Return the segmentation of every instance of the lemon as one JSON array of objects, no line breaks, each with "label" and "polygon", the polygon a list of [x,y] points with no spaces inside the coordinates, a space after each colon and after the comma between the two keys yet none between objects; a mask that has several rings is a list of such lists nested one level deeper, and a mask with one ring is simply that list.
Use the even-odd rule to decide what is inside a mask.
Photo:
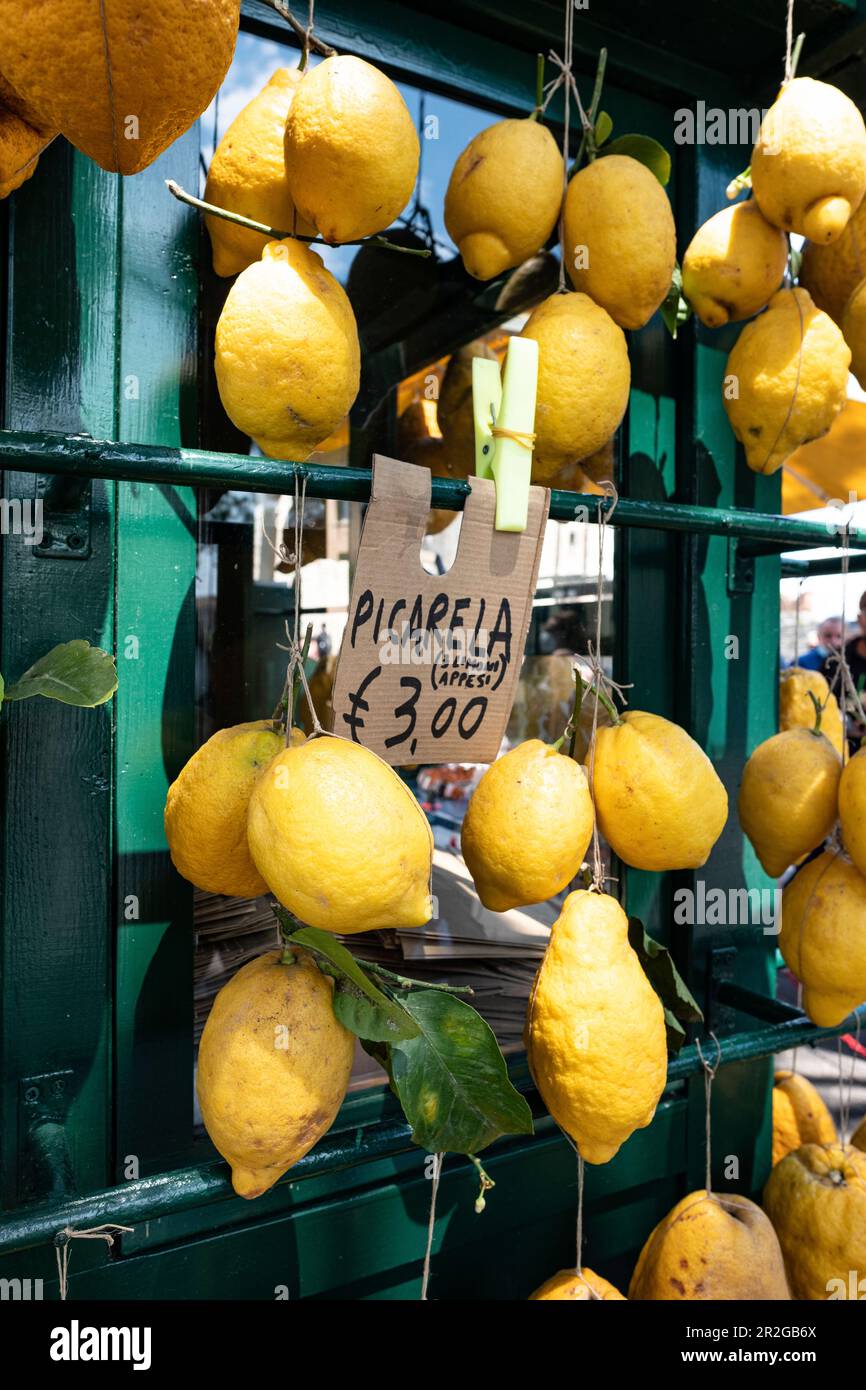
[{"label": "lemon", "polygon": [[413,122],[402,96],[390,78],[365,61],[353,56],[329,57],[306,73],[295,95],[286,123],[284,151],[286,172],[293,199],[302,217],[316,228],[321,237],[334,245],[383,232],[402,211],[412,195],[418,170],[420,146]]},{"label": "lemon", "polygon": [[582,1301],[598,1300],[607,1301],[625,1301],[624,1296],[609,1282],[585,1266],[578,1275],[574,1268],[562,1270],[547,1280],[530,1296],[530,1300],[544,1301],[557,1300]]},{"label": "lemon", "polygon": [[231,1166],[233,1188],[238,1195],[251,1200],[265,1192],[329,1130],[345,1096],[353,1064],[354,1037],[335,1017],[332,1004],[333,982],[319,971],[309,953],[294,947],[292,964],[281,964],[282,951],[266,953],[243,966],[217,994],[200,1040],[196,1085],[204,1124],[215,1147]]},{"label": "lemon", "polygon": [[809,693],[811,691],[823,707],[821,729],[841,757],[843,749],[843,727],[841,714],[835,695],[831,693],[826,679],[819,671],[796,667],[787,667],[780,672],[779,700],[780,731],[801,727],[813,730],[815,722],[815,708]]},{"label": "lemon", "polygon": [[864,279],[852,293],[846,305],[840,325],[846,342],[851,351],[851,360],[850,369],[863,388],[866,381],[866,279]]},{"label": "lemon", "polygon": [[666,1034],[662,1006],[628,940],[628,919],[617,901],[605,894],[577,890],[566,898],[534,982],[527,1017],[525,1038],[531,1074],[553,1119],[573,1138],[584,1160],[597,1165],[609,1161],[635,1129],[649,1125],[666,1082],[667,1066]]},{"label": "lemon", "polygon": [[240,0],[164,0],[158,5],[144,6],[131,0],[67,0],[63,3],[21,5],[20,0],[0,0],[0,32],[4,35],[1,59],[3,77],[39,117],[32,123],[58,130],[76,147],[106,170],[131,175],[145,168],[196,121],[215,95],[230,65],[239,26]]},{"label": "lemon", "polygon": [[866,1268],[866,1154],[854,1148],[833,1144],[806,1144],[773,1167],[763,1193],[763,1205],[774,1226],[784,1255],[792,1295],[795,1299],[824,1301],[834,1292],[850,1298],[850,1271],[855,1270],[858,1285]]},{"label": "lemon", "polygon": [[804,855],[822,843],[832,830],[837,818],[837,801],[842,764],[839,754],[824,735],[805,728],[792,728],[768,738],[756,748],[744,767],[738,802],[740,823],[766,872],[776,878]]},{"label": "lemon", "polygon": [[787,242],[783,232],[765,221],[754,199],[719,211],[698,229],[684,255],[682,267],[683,291],[701,322],[712,329],[748,318],[764,308],[782,282],[787,261]]},{"label": "lemon", "polygon": [[[296,69],[279,68],[275,71],[265,86],[238,114],[220,141],[209,168],[204,197],[206,201],[274,228],[304,236],[315,236],[315,229],[298,219],[286,177],[283,149],[285,125],[291,103],[302,74]],[[212,245],[214,269],[219,276],[233,276],[260,259],[270,237],[216,217],[207,215],[206,222]]]},{"label": "lemon", "polygon": [[655,714],[626,710],[618,723],[597,728],[593,766],[593,796],[599,829],[620,859],[633,867],[656,871],[703,866],[727,819],[727,794],[707,755],[682,728]]},{"label": "lemon", "polygon": [[0,98],[0,199],[5,198],[32,176],[35,171],[40,154],[54,137],[52,133],[40,131],[2,103]]},{"label": "lemon", "polygon": [[851,217],[841,235],[829,245],[807,241],[804,246],[798,281],[811,295],[816,306],[829,314],[837,324],[841,324],[845,308],[852,294],[866,275],[866,200],[864,200]]},{"label": "lemon", "polygon": [[834,1027],[843,1022],[852,1009],[866,1001],[866,881],[848,857],[840,851],[830,849],[808,862],[784,888],[782,902],[782,926],[778,945],[787,964],[803,985],[803,1006],[814,1023],[821,1027]]},{"label": "lemon", "polygon": [[282,732],[275,732],[272,721],[261,720],[221,729],[196,751],[168,789],[164,817],[165,831],[173,864],[183,877],[208,892],[240,897],[256,897],[268,891],[266,883],[256,869],[249,852],[246,834],[246,816],[252,790],[263,769],[285,746]]},{"label": "lemon", "polygon": [[831,243],[840,235],[866,192],[866,130],[861,114],[852,101],[835,86],[808,78],[797,78],[786,85],[764,118],[752,156],[751,173],[753,193],[765,218],[775,226],[804,236],[814,243]]},{"label": "lemon", "polygon": [[256,866],[279,901],[306,924],[339,933],[352,933],[379,928],[421,926],[431,918],[432,833],[420,806],[393,769],[365,747],[337,737],[323,736],[282,752],[269,766],[251,796],[248,819],[249,846]]},{"label": "lemon", "polygon": [[215,370],[222,404],[233,423],[255,440],[265,454],[302,462],[331,434],[346,415],[357,395],[360,377],[360,352],[355,318],[346,294],[315,253],[295,239],[267,243],[261,259],[241,273],[231,288],[216,328]]},{"label": "lemon", "polygon": [[563,159],[550,131],[536,119],[506,119],[486,128],[473,138],[455,163],[446,192],[444,213],[446,230],[459,249],[466,271],[476,279],[488,280],[522,263],[544,246],[556,225],[563,199]]},{"label": "lemon", "polygon": [[804,1076],[785,1070],[775,1072],[772,1100],[773,1136],[772,1160],[774,1164],[806,1143],[833,1144],[837,1139],[835,1124],[825,1103],[814,1085]]},{"label": "lemon", "polygon": [[790,1297],[782,1251],[770,1220],[756,1204],[738,1194],[724,1193],[710,1195],[700,1189],[684,1197],[654,1229],[642,1249],[631,1280],[628,1297],[637,1301],[701,1301],[710,1300],[787,1301]]},{"label": "lemon", "polygon": [[734,434],[744,447],[748,466],[756,472],[772,475],[799,446],[826,433],[844,405],[851,354],[841,332],[828,315],[815,307],[807,291],[798,288],[780,290],[773,296],[766,311],[743,329],[727,360],[723,393],[724,403]]},{"label": "lemon", "polygon": [[577,762],[536,738],[515,747],[492,764],[483,775],[470,800],[463,823],[461,837],[462,852],[484,907],[499,912],[547,900],[566,887],[579,871],[592,836],[593,810],[585,772]]},{"label": "lemon", "polygon": [[861,748],[846,764],[840,777],[838,804],[841,833],[845,849],[860,873],[866,875],[866,748]]},{"label": "lemon", "polygon": [[566,266],[574,288],[587,294],[623,328],[638,329],[644,326],[669,293],[676,259],[676,240],[674,220],[668,197],[652,171],[628,156],[612,155],[596,159],[577,172],[569,183],[563,211],[563,232]]},{"label": "lemon", "polygon": [[624,415],[629,399],[630,369],[625,336],[609,315],[586,294],[570,293],[548,297],[533,311],[522,332],[539,343],[535,457],[533,463],[533,481],[545,483],[567,465],[593,454],[612,437]]}]

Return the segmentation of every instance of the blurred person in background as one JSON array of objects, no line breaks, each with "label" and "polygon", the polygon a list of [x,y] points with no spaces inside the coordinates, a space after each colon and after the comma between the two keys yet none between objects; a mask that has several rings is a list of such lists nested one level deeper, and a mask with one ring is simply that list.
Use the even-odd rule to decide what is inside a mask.
[{"label": "blurred person in background", "polygon": [[843,640],[843,625],[841,617],[833,616],[824,619],[819,625],[817,631],[817,644],[795,659],[790,665],[805,669],[823,671],[825,663],[832,654],[841,651]]},{"label": "blurred person in background", "polygon": [[[844,648],[845,661],[849,669],[854,687],[862,701],[866,682],[866,591],[860,597],[858,616],[858,629],[852,637],[845,641]],[[836,649],[828,653],[819,668],[836,694],[841,709],[847,703],[839,674],[839,654]],[[866,726],[849,711],[845,719],[850,751],[856,753],[866,730]],[[819,641],[821,636],[823,625],[819,630]]]}]

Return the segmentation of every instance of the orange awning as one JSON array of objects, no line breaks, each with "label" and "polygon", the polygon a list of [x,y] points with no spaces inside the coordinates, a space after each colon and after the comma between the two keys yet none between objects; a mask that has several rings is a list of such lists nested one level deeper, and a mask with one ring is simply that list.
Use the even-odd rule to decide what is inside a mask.
[{"label": "orange awning", "polygon": [[866,402],[849,400],[826,435],[799,448],[784,465],[782,493],[783,513],[787,515],[824,506],[832,499],[848,505],[850,493],[857,499],[866,497]]}]

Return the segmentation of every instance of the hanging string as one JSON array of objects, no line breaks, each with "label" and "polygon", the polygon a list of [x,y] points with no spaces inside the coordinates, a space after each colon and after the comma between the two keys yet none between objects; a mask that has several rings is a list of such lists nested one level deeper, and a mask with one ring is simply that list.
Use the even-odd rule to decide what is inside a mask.
[{"label": "hanging string", "polygon": [[787,6],[786,29],[786,45],[785,68],[784,85],[789,84],[793,77],[793,64],[792,60],[793,48],[793,16],[794,0],[788,0]]},{"label": "hanging string", "polygon": [[714,1064],[710,1065],[703,1055],[700,1040],[696,1038],[696,1047],[704,1072],[705,1102],[705,1188],[708,1197],[713,1198],[711,1170],[711,1159],[712,1155],[711,1144],[711,1107],[712,1085],[721,1062],[722,1052],[719,1040],[711,1029],[709,1035],[716,1044],[717,1056]]},{"label": "hanging string", "polygon": [[796,667],[798,661],[800,648],[801,601],[803,590],[804,578],[801,578],[798,583],[795,612],[794,652],[793,663]]},{"label": "hanging string", "polygon": [[557,76],[544,86],[544,97],[541,108],[542,115],[557,91],[562,87],[564,106],[563,133],[563,191],[562,210],[559,223],[560,257],[558,292],[567,292],[566,271],[566,252],[564,232],[564,207],[568,184],[570,132],[570,106],[572,95],[575,100],[584,134],[591,133],[592,127],[582,105],[578,89],[572,72],[574,12],[576,0],[565,0],[564,57],[551,50],[548,55],[552,64],[559,69]]},{"label": "hanging string", "polygon": [[[595,641],[589,643],[590,686],[594,696],[593,714],[589,745],[589,771],[588,780],[591,793],[594,798],[594,766],[599,707],[603,693],[611,702],[615,693],[625,702],[624,687],[605,675],[601,662],[604,569],[604,550],[607,529],[619,500],[617,491],[612,481],[604,480],[602,485],[606,496],[599,504],[598,539],[598,564],[596,602]],[[592,840],[593,876],[591,891],[603,891],[604,874],[597,815],[594,815]],[[608,500],[611,504],[608,508],[605,504]]]},{"label": "hanging string", "polygon": [[859,1049],[861,1025],[860,1015],[857,1015],[855,1021],[855,1032],[854,1037],[855,1047],[851,1049],[849,1073],[846,1081],[844,1074],[843,1040],[841,1036],[837,1036],[837,1046],[839,1077],[839,1138],[843,1148],[848,1145],[853,1099],[857,1054]]},{"label": "hanging string", "polygon": [[68,1289],[68,1271],[71,1249],[71,1242],[75,1239],[103,1239],[109,1248],[113,1247],[115,1235],[132,1232],[134,1228],[107,1223],[93,1228],[76,1229],[67,1225],[55,1234],[54,1241],[60,1289],[60,1301],[66,1301]]},{"label": "hanging string", "polygon": [[440,1179],[444,1157],[444,1152],[439,1152],[434,1155],[430,1206],[428,1219],[427,1240],[422,1275],[420,1301],[428,1301],[428,1290],[431,1267],[431,1259],[436,1207]]}]

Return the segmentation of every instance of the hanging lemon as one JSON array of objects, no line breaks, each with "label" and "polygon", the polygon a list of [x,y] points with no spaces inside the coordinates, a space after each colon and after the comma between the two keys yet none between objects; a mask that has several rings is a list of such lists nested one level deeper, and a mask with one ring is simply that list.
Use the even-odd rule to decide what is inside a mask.
[{"label": "hanging lemon", "polygon": [[289,188],[301,216],[316,228],[321,238],[333,244],[356,240],[384,231],[404,209],[414,191],[421,146],[410,114],[395,84],[377,68],[355,56],[335,56],[307,71],[292,101],[285,129],[284,157]]},{"label": "hanging lemon", "polygon": [[866,192],[866,128],[857,106],[837,87],[805,77],[788,82],[764,118],[752,156],[751,178],[754,195],[766,220],[786,231],[798,233],[819,244],[831,243],[840,236]]},{"label": "hanging lemon", "polygon": [[589,295],[621,328],[638,329],[645,325],[668,295],[676,259],[675,224],[668,197],[655,175],[644,165],[629,156],[611,155],[595,159],[575,174],[569,184],[563,210],[563,233],[565,264],[575,289]]},{"label": "hanging lemon", "polygon": [[766,221],[754,199],[719,211],[699,228],[686,251],[682,264],[683,291],[701,322],[712,329],[748,318],[763,309],[782,282],[787,261],[787,242],[783,232]]},{"label": "hanging lemon", "polygon": [[36,124],[59,130],[72,144],[106,170],[129,175],[144,169],[191,126],[212,100],[230,66],[239,26],[240,0],[161,0],[160,4],[141,5],[140,0],[48,0],[24,5],[20,0],[0,0],[0,32],[4,36],[0,61],[4,79],[38,116]]},{"label": "hanging lemon", "polygon": [[[220,141],[209,168],[204,197],[206,201],[276,229],[312,237],[316,231],[298,218],[286,177],[283,148],[285,126],[291,103],[303,75],[296,69],[280,68],[236,117]],[[212,245],[214,269],[219,276],[233,276],[260,259],[270,237],[212,215],[205,218]]]},{"label": "hanging lemon", "polygon": [[803,985],[803,1006],[814,1023],[821,1027],[834,1027],[843,1022],[851,1011],[866,1001],[866,881],[847,855],[838,850],[828,850],[808,862],[784,887],[782,905],[782,925],[779,946],[787,964]]},{"label": "hanging lemon", "polygon": [[447,232],[456,244],[469,274],[480,280],[488,280],[523,262],[545,245],[557,222],[563,196],[563,160],[552,134],[539,120],[503,120],[477,134],[458,158],[451,175],[445,197],[444,215]]},{"label": "hanging lemon", "polygon": [[740,823],[766,872],[777,878],[805,854],[820,845],[832,830],[837,818],[837,803],[842,765],[840,755],[822,733],[799,726],[773,736],[755,748],[744,768],[738,802]]},{"label": "hanging lemon", "polygon": [[347,414],[357,394],[360,377],[360,352],[356,324],[349,300],[339,283],[325,268],[320,258],[301,241],[268,242],[260,260],[243,271],[231,288],[216,328],[215,369],[221,401],[232,422],[255,440],[265,454],[302,462],[334,431]]},{"label": "hanging lemon", "polygon": [[747,465],[756,472],[772,475],[800,445],[826,434],[845,402],[851,353],[841,332],[828,315],[816,308],[806,289],[782,289],[773,296],[766,311],[743,329],[727,360],[723,389],[724,405],[734,434],[744,447]]}]

